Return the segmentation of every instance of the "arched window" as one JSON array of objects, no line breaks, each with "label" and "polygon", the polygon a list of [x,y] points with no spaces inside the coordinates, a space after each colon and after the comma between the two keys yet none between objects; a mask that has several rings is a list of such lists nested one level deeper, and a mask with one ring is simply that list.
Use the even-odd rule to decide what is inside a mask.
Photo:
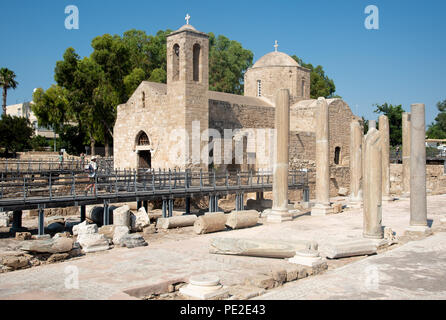
[{"label": "arched window", "polygon": [[142,102],[142,108],[145,108],[145,92],[143,91],[141,96]]},{"label": "arched window", "polygon": [[341,149],[340,147],[336,147],[335,149],[335,153],[334,162],[337,166],[338,165],[340,161],[340,155]]},{"label": "arched window", "polygon": [[174,81],[178,81],[179,79],[179,70],[180,48],[178,44],[175,44],[173,47],[172,69],[172,80]]},{"label": "arched window", "polygon": [[301,85],[301,89],[302,97],[304,97],[305,93],[305,80],[302,80]]},{"label": "arched window", "polygon": [[195,44],[193,47],[193,80],[196,81],[200,81],[200,56],[201,48],[199,44]]},{"label": "arched window", "polygon": [[137,140],[137,145],[140,146],[145,146],[150,145],[150,144],[147,134],[145,132],[141,132]]}]

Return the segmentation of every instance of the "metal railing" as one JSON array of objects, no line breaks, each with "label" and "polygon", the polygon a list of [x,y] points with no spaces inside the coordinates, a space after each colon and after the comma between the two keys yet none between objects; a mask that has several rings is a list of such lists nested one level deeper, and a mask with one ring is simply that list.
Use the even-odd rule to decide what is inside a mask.
[{"label": "metal railing", "polygon": [[[0,175],[0,208],[5,207],[11,208],[47,204],[54,202],[76,202],[86,200],[100,203],[104,199],[141,198],[152,199],[166,197],[182,197],[186,195],[217,193],[226,194],[238,192],[254,192],[272,189],[273,176],[271,171],[221,172],[209,171],[194,171],[188,170],[184,171],[170,170],[115,170],[111,172],[100,172],[95,176],[93,181],[84,173],[77,174],[73,172],[65,174],[54,174],[50,171],[48,175],[23,174],[18,176]],[[303,189],[308,186],[308,171],[289,171],[288,182],[291,189]]]}]

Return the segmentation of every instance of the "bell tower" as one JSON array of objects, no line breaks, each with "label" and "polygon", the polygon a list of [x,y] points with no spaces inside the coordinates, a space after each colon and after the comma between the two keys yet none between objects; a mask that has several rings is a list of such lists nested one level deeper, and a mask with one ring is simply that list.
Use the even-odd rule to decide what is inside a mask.
[{"label": "bell tower", "polygon": [[[167,36],[167,92],[170,115],[176,119],[173,125],[177,128],[184,128],[188,134],[189,141],[186,146],[187,160],[189,164],[192,162],[193,166],[208,166],[201,163],[202,156],[197,154],[199,148],[204,153],[203,149],[208,143],[196,141],[198,132],[202,135],[203,131],[208,130],[209,118],[209,104],[208,100],[209,76],[209,39],[208,35],[195,29],[189,22],[190,16],[187,15],[185,25]],[[193,131],[195,135],[195,141],[193,138]],[[199,123],[199,132],[197,128]]]}]

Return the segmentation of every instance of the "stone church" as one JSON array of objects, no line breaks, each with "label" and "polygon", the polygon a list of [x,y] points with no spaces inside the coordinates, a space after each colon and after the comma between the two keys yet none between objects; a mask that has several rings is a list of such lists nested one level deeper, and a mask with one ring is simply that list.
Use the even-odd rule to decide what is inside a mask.
[{"label": "stone church", "polygon": [[[208,169],[193,152],[194,148],[201,150],[201,157],[221,153],[221,158],[229,159],[231,163],[222,160],[222,164],[211,164],[216,169],[251,169],[270,168],[273,163],[261,161],[260,149],[256,149],[254,144],[262,143],[267,155],[273,147],[268,141],[272,141],[271,137],[258,137],[262,129],[274,129],[274,95],[279,88],[289,88],[290,96],[290,168],[303,168],[314,169],[315,153],[315,124],[316,100],[310,98],[310,70],[304,68],[288,55],[277,51],[277,42],[274,51],[263,56],[245,73],[244,84],[244,96],[212,91],[209,90],[209,44],[208,35],[195,29],[192,25],[187,24],[167,36],[167,84],[163,84],[143,81],[126,103],[117,107],[117,118],[114,129],[114,164],[116,168],[126,168],[183,169],[197,166]],[[331,165],[339,170],[332,170],[333,190],[343,185],[348,186],[349,166],[350,123],[355,117],[347,104],[341,99],[328,99],[329,115]],[[234,146],[234,140],[243,139],[243,163],[234,159],[234,148],[227,151],[223,145]],[[257,141],[253,144],[243,137],[253,131],[257,132]],[[223,142],[213,145],[209,141],[216,143],[215,133],[220,133]],[[231,138],[224,135],[225,129],[237,132]]]}]

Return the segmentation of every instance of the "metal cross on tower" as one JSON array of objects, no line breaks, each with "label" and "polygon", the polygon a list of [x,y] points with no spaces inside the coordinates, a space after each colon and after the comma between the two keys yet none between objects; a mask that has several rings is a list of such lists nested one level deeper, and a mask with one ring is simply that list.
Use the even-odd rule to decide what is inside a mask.
[{"label": "metal cross on tower", "polygon": [[191,18],[189,14],[187,14],[185,18],[187,24],[189,24],[189,22],[190,18]]},{"label": "metal cross on tower", "polygon": [[279,41],[275,40],[275,46],[274,44],[275,52],[279,51],[278,50],[278,45],[279,47],[278,42]]}]

